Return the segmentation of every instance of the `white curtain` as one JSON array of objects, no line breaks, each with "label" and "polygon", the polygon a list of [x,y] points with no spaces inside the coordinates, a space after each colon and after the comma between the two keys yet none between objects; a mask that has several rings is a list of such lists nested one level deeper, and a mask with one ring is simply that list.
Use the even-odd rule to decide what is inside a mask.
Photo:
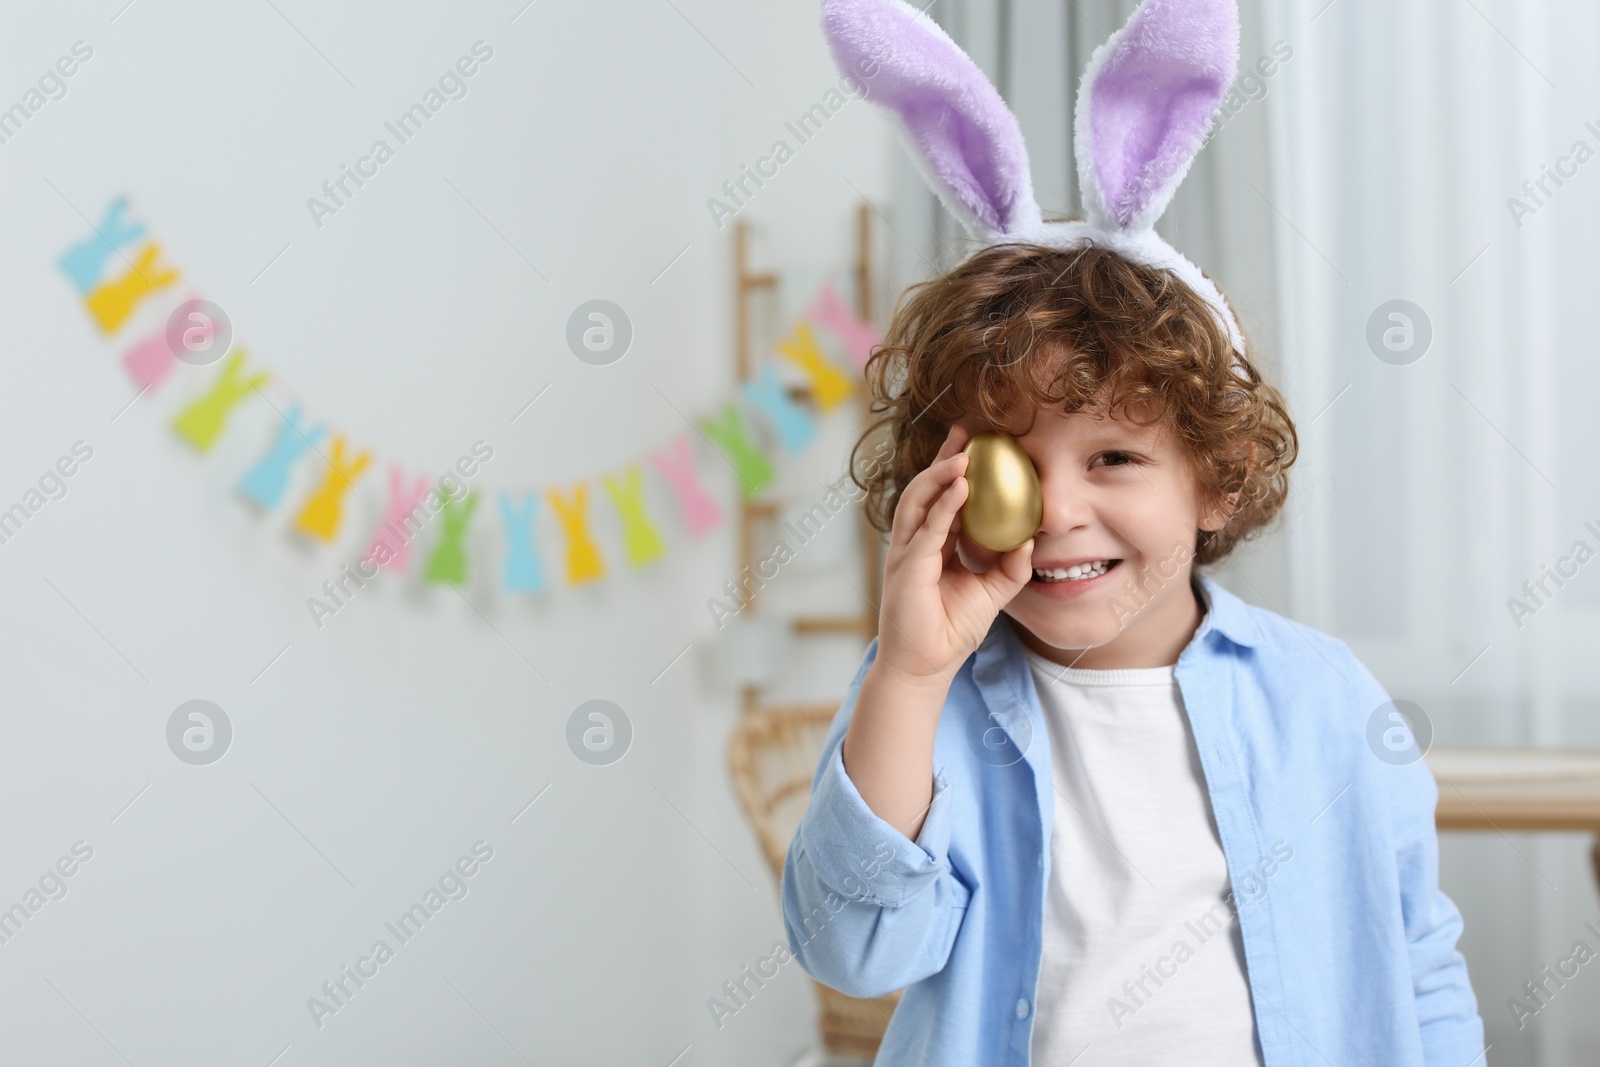
[{"label": "white curtain", "polygon": [[[1600,78],[1592,57],[1600,16],[1594,5],[1468,0],[1397,5],[1354,0],[1306,0],[1260,8],[1267,34],[1296,43],[1296,63],[1267,107],[1280,272],[1280,352],[1304,431],[1306,495],[1288,537],[1294,617],[1346,637],[1392,691],[1423,706],[1442,744],[1593,746],[1599,727],[1595,657],[1600,586],[1577,559],[1600,547],[1600,492],[1592,411],[1600,380],[1590,322],[1600,216]],[[1599,916],[1586,836],[1488,833],[1442,835],[1442,879],[1467,916],[1463,942],[1491,1044],[1490,1063],[1591,1064],[1600,1061],[1600,982],[1571,981],[1520,1029],[1506,1002],[1581,940],[1600,951],[1584,923]],[[1373,312],[1394,299],[1423,308],[1433,337],[1421,359],[1395,364],[1376,357],[1367,335]],[[1544,575],[1581,540],[1587,545],[1567,563],[1560,588]],[[1534,612],[1513,615],[1513,596]]]},{"label": "white curtain", "polygon": [[[1263,355],[1263,372],[1287,394],[1303,446],[1283,527],[1229,562],[1218,577],[1242,597],[1347,640],[1395,697],[1420,704],[1433,724],[1435,745],[1600,746],[1600,556],[1600,403],[1600,357],[1592,318],[1600,271],[1600,5],[1471,0],[1386,3],[1375,0],[1242,0],[1241,105],[1214,134],[1158,228],[1232,295]],[[1491,1047],[1488,1064],[1574,1065],[1600,1063],[1600,959],[1588,966],[1520,1029],[1506,1003],[1582,940],[1600,952],[1584,921],[1600,919],[1588,834],[1490,832],[1441,834],[1441,881],[1466,916],[1463,942]],[[1136,0],[939,0],[929,10],[993,78],[1021,121],[1045,212],[1079,210],[1071,147],[1072,100],[1088,53],[1131,13]],[[895,285],[952,262],[951,223],[904,160],[899,161]]]}]

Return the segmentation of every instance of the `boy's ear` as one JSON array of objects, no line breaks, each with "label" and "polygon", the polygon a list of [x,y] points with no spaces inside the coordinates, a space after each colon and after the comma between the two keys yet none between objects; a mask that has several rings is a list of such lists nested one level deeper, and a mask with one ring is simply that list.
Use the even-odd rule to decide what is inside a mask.
[{"label": "boy's ear", "polygon": [[1224,528],[1231,519],[1234,512],[1237,508],[1244,484],[1255,467],[1256,446],[1252,442],[1249,448],[1244,471],[1235,483],[1237,487],[1218,498],[1201,513],[1200,529],[1215,532]]},{"label": "boy's ear", "polygon": [[1201,516],[1200,529],[1212,532],[1217,532],[1224,528],[1230,520],[1237,505],[1241,490],[1234,490],[1221,501],[1210,508]]}]

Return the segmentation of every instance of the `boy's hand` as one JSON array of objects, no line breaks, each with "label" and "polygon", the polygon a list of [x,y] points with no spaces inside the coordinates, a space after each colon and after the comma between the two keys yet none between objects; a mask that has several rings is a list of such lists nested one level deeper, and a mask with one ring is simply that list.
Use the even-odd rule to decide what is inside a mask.
[{"label": "boy's hand", "polygon": [[[886,559],[880,617],[878,663],[906,680],[948,685],[956,670],[981,643],[997,614],[1030,581],[1033,538],[1007,553],[994,553],[972,544],[961,535],[959,512],[970,491],[964,473],[969,459],[962,450],[972,436],[964,426],[954,424],[933,463],[910,481],[897,504]],[[983,573],[974,573],[966,562],[969,556],[980,566],[989,564]]]}]

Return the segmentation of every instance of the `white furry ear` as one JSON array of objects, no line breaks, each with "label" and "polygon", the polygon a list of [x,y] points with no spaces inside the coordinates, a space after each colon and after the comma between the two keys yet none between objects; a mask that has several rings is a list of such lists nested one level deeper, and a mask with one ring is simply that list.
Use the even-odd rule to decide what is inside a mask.
[{"label": "white furry ear", "polygon": [[1074,116],[1074,147],[1087,220],[1099,229],[1134,231],[1151,229],[1164,211],[1207,136],[1219,104],[1233,80],[1238,61],[1240,29],[1236,0],[1144,0],[1125,24],[1093,53],[1080,85]]},{"label": "white furry ear", "polygon": [[974,236],[987,243],[1036,230],[1041,214],[1034,199],[1027,153],[1018,122],[988,78],[931,18],[903,0],[823,0],[823,28],[838,67],[863,83],[865,98],[889,109],[899,120],[895,127],[917,168],[947,208]]}]

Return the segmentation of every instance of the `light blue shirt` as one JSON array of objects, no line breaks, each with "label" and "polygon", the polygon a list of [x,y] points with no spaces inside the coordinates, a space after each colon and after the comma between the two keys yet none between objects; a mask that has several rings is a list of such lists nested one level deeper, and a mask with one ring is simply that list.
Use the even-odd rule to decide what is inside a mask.
[{"label": "light blue shirt", "polygon": [[[1231,883],[1265,1067],[1486,1067],[1483,1025],[1464,959],[1456,947],[1463,925],[1459,909],[1437,884],[1436,784],[1423,759],[1391,763],[1382,742],[1369,741],[1370,720],[1391,697],[1344,642],[1243,601],[1196,571],[1205,615],[1173,672],[1191,725]],[[877,1067],[1023,1067],[1028,1063],[1054,808],[1049,735],[1023,647],[1004,612],[953,679],[935,735],[932,803],[915,843],[870,811],[842,766],[840,745],[878,641],[871,642],[827,736],[806,812],[790,845],[781,881],[788,947],[809,975],[849,995],[870,998],[905,988],[875,1061]],[[1108,1047],[1089,1057],[1095,1063],[1119,1062]]]}]

